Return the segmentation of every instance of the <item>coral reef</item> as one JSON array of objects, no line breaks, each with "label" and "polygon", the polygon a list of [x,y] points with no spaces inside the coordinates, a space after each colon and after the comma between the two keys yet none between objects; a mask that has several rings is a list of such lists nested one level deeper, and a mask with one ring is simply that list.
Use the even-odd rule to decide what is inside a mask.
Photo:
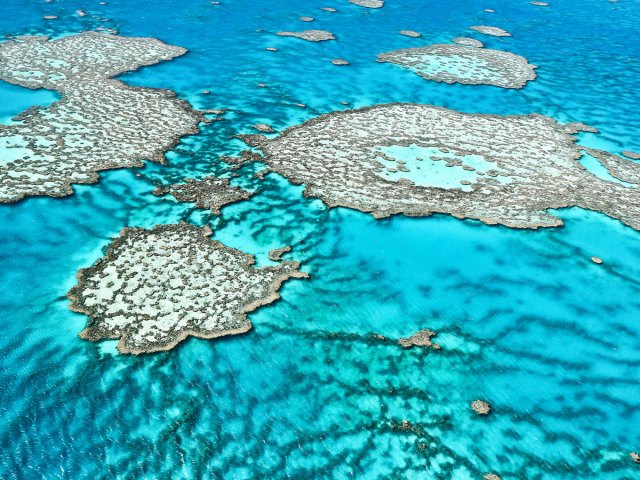
[{"label": "coral reef", "polygon": [[275,131],[270,125],[262,123],[254,125],[253,124],[253,128],[261,132],[266,133],[274,133]]},{"label": "coral reef", "polygon": [[485,401],[481,400],[474,400],[470,405],[472,409],[476,414],[481,415],[487,415],[491,412],[491,407],[489,403]]},{"label": "coral reef", "polygon": [[457,44],[479,48],[483,48],[484,44],[480,41],[472,38],[464,37],[457,37],[451,40]]},{"label": "coral reef", "polygon": [[[640,189],[601,179],[586,170],[578,161],[583,153],[573,134],[580,124],[563,125],[548,117],[536,114],[508,116],[463,113],[435,106],[414,104],[385,104],[361,109],[330,113],[285,130],[280,136],[270,139],[260,135],[242,136],[245,142],[260,149],[265,154],[261,161],[296,184],[305,184],[305,196],[321,199],[329,207],[343,206],[371,213],[378,219],[401,213],[411,216],[423,216],[440,213],[516,228],[556,227],[563,222],[547,210],[574,206],[601,212],[640,231]],[[638,164],[607,153],[591,150],[613,174],[629,182],[637,181]]]},{"label": "coral reef", "polygon": [[[535,66],[528,63],[527,59],[515,54],[499,50],[476,48],[460,44],[435,44],[429,46],[396,50],[378,55],[378,61],[393,63],[408,69],[428,80],[449,83],[457,83],[473,85],[482,84],[491,85],[506,88],[523,88],[527,82],[536,78]],[[472,39],[464,39],[466,45]]]},{"label": "coral reef", "polygon": [[78,284],[68,292],[72,310],[84,313],[91,317],[87,328],[81,332],[80,337],[93,341],[105,339],[119,339],[118,348],[120,352],[136,354],[170,349],[189,336],[208,339],[247,332],[252,326],[247,317],[248,313],[279,298],[277,291],[286,279],[306,277],[296,262],[283,262],[274,267],[255,268],[252,256],[209,239],[210,229],[182,223],[158,226],[150,230],[135,228],[124,229],[118,238],[110,244],[104,256],[92,266],[78,272]]},{"label": "coral reef", "polygon": [[398,343],[404,348],[410,348],[414,346],[423,347],[427,347],[432,348],[437,350],[441,349],[441,346],[437,344],[432,342],[431,339],[437,334],[429,329],[424,329],[417,332],[410,337],[406,338],[399,338]]},{"label": "coral reef", "polygon": [[421,37],[421,33],[411,30],[401,30],[398,32],[402,35],[414,38],[418,38]]},{"label": "coral reef", "polygon": [[277,32],[276,35],[281,36],[286,36],[293,37],[301,39],[308,41],[317,42],[331,40],[335,40],[335,36],[331,32],[323,30],[305,30],[301,32],[281,31]]},{"label": "coral reef", "polygon": [[184,183],[158,187],[153,192],[154,195],[163,195],[168,193],[175,197],[178,201],[185,202],[194,202],[197,208],[210,208],[213,214],[219,214],[221,207],[250,198],[254,193],[242,189],[238,187],[230,187],[228,179],[214,177],[210,176],[199,180],[191,179],[185,179]]},{"label": "coral reef", "polygon": [[0,150],[3,158],[0,164],[0,203],[15,202],[27,196],[43,195],[60,197],[72,194],[72,184],[95,183],[101,170],[142,166],[142,159],[164,162],[163,153],[174,146],[182,135],[197,133],[199,123],[205,118],[169,91],[128,86],[112,77],[141,67],[172,59],[185,53],[186,49],[168,45],[152,38],[130,38],[90,32],[80,34],[51,40],[44,36],[21,36],[0,44],[0,79],[32,89],[45,88],[60,92],[64,97],[47,108],[32,108],[19,115],[14,123],[0,126]]},{"label": "coral reef", "polygon": [[370,8],[382,8],[384,5],[384,1],[380,0],[349,0],[350,2],[359,6]]},{"label": "coral reef", "polygon": [[471,29],[483,34],[491,36],[502,37],[506,37],[513,36],[509,32],[505,30],[498,27],[481,25],[482,26],[474,26],[468,27]]},{"label": "coral reef", "polygon": [[273,261],[280,261],[282,256],[286,253],[291,251],[291,247],[287,245],[283,247],[271,250],[268,254],[268,258]]}]

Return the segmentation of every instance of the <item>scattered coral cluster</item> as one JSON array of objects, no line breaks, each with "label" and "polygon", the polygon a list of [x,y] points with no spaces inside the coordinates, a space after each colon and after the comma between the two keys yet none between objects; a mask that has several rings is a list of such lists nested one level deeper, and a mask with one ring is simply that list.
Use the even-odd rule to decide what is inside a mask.
[{"label": "scattered coral cluster", "polygon": [[[72,193],[72,184],[96,182],[98,171],[114,168],[140,166],[143,159],[163,162],[163,152],[174,146],[180,136],[198,131],[197,125],[204,118],[169,91],[130,87],[111,77],[182,55],[187,51],[149,38],[130,38],[87,32],[52,41],[40,36],[18,37],[0,45],[0,79],[31,88],[45,88],[59,91],[64,98],[47,108],[35,108],[22,113],[13,124],[0,126],[0,202],[10,203],[31,195],[63,196]],[[293,262],[282,262],[278,267],[254,268],[253,257],[206,238],[210,231],[185,224],[160,226],[151,230],[127,229],[110,245],[104,258],[78,274],[79,284],[70,291],[73,309],[90,315],[90,323],[80,336],[92,340],[120,338],[119,350],[124,353],[138,353],[169,349],[189,335],[210,338],[247,331],[251,326],[246,313],[279,297],[276,292],[285,279],[304,276]],[[207,177],[156,189],[155,194],[171,193],[178,201],[194,201],[199,208],[209,208],[216,214],[223,205],[249,198],[251,193],[229,185],[228,180]]]},{"label": "scattered coral cluster", "polygon": [[432,342],[431,339],[437,334],[429,329],[425,329],[417,332],[411,336],[407,338],[399,338],[398,343],[404,348],[411,348],[415,346],[420,347],[429,347],[438,350],[441,348],[438,344]]}]

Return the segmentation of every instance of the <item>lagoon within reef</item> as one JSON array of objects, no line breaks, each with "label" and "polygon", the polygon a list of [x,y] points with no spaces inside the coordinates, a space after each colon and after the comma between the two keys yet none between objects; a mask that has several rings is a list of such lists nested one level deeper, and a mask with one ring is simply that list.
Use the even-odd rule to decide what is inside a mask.
[{"label": "lagoon within reef", "polygon": [[632,480],[640,477],[640,91],[640,17],[640,3],[631,1],[425,0],[150,1],[5,0],[0,21],[0,314],[4,334],[0,338],[0,479],[253,479]]}]

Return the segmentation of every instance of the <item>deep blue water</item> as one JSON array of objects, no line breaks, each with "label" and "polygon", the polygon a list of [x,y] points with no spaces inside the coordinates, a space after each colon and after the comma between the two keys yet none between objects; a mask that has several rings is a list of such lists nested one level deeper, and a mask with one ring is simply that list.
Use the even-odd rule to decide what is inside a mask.
[{"label": "deep blue water", "polygon": [[[550,0],[551,7],[534,7],[526,0],[388,0],[382,9],[369,11],[342,0],[224,0],[217,6],[205,0],[93,1],[3,0],[0,36],[25,33],[58,36],[101,27],[126,35],[155,37],[191,50],[186,56],[121,77],[131,85],[170,88],[199,108],[229,108],[225,121],[205,126],[200,134],[184,139],[168,157],[170,165],[104,173],[99,184],[76,187],[76,195],[62,199],[33,198],[0,209],[0,478],[255,478],[478,479],[491,470],[506,479],[639,479],[640,469],[627,455],[640,447],[640,234],[600,214],[573,209],[560,211],[565,227],[538,231],[520,231],[442,216],[375,220],[368,215],[343,209],[329,210],[275,174],[260,182],[252,176],[259,166],[243,166],[234,182],[259,191],[251,200],[225,208],[220,217],[150,193],[156,184],[210,174],[229,176],[232,170],[219,159],[244,148],[233,136],[262,121],[280,129],[333,110],[397,101],[430,103],[469,112],[512,114],[537,112],[565,121],[581,121],[598,128],[601,134],[581,134],[579,143],[617,153],[624,149],[640,151],[640,4],[635,0]],[[215,341],[189,339],[170,352],[138,357],[117,355],[113,341],[94,345],[77,337],[87,318],[69,311],[65,292],[75,284],[75,271],[92,263],[121,228],[181,221],[212,225],[216,239],[255,254],[263,265],[269,249],[290,244],[312,279],[286,283],[281,300],[250,315],[255,328],[247,335]],[[538,79],[521,90],[430,83],[407,71],[375,60],[377,54],[392,49],[447,41],[462,34],[522,55],[538,66]],[[26,108],[54,101],[58,95],[0,84],[0,121]],[[371,332],[395,339],[423,328],[437,330],[441,351],[401,350],[393,343],[372,339]],[[318,44],[274,36],[274,31],[322,28],[334,32],[339,40]],[[513,38],[492,38],[466,30],[481,23],[509,29]],[[477,398],[489,399],[495,411],[487,419],[474,416],[467,405]],[[405,419],[418,427],[409,433],[392,428]],[[420,40],[397,35],[402,28],[421,31]],[[350,60],[349,67],[332,66],[332,57]],[[317,18],[311,25],[297,20],[303,14]],[[601,267],[590,262],[592,254],[606,260]],[[340,13],[321,12],[323,6],[336,7]]]}]

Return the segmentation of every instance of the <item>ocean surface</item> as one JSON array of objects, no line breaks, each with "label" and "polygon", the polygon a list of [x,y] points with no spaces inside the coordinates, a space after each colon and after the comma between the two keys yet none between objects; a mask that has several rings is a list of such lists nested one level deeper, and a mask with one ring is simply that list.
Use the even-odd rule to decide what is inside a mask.
[{"label": "ocean surface", "polygon": [[[234,136],[265,122],[279,130],[330,111],[391,102],[427,103],[469,112],[504,114],[542,113],[563,122],[580,121],[600,129],[601,134],[580,133],[578,143],[619,154],[623,150],[640,151],[640,1],[551,0],[548,7],[533,6],[526,0],[389,0],[382,9],[369,10],[342,0],[135,0],[56,0],[3,0],[0,9],[0,35],[45,34],[57,37],[103,27],[128,36],[149,36],[190,49],[186,56],[119,77],[128,84],[171,89],[196,108],[229,109],[223,120],[206,125],[167,154],[168,164],[102,173],[100,183],[75,187],[75,195],[61,199],[31,198],[0,209],[0,479],[479,479],[490,471],[508,480],[638,479],[640,468],[628,456],[640,446],[640,233],[598,213],[572,209],[557,211],[565,226],[535,231],[517,230],[440,216],[376,220],[367,214],[340,208],[330,210],[275,173],[256,180],[257,164],[234,171],[219,158],[245,149]],[[148,227],[182,220],[213,227],[215,239],[256,255],[259,265],[267,265],[267,251],[287,244],[312,278],[287,282],[281,300],[249,315],[255,327],[248,334],[214,341],[189,339],[170,352],[138,356],[118,355],[114,342],[90,343],[77,337],[88,317],[69,311],[66,293],[76,282],[76,271],[92,264],[123,227]],[[378,52],[448,41],[462,35],[523,56],[538,66],[538,78],[521,90],[433,83],[395,65],[376,63]],[[233,177],[232,183],[258,192],[252,199],[224,208],[221,216],[151,193],[157,185],[210,175]],[[47,105],[60,97],[53,92],[32,91],[0,82],[0,122],[33,105]],[[402,349],[394,342],[425,327],[435,331],[442,350]],[[329,29],[338,41],[315,43],[273,35],[277,30]],[[494,38],[467,29],[485,24],[508,29],[514,37]],[[479,418],[468,407],[478,397],[492,403],[492,415]],[[420,31],[422,39],[398,35],[403,28]],[[349,60],[350,66],[331,65],[333,57]],[[314,16],[314,23],[300,22],[299,16]],[[598,266],[589,259],[594,254],[605,261]],[[413,428],[398,428],[405,419]]]}]

